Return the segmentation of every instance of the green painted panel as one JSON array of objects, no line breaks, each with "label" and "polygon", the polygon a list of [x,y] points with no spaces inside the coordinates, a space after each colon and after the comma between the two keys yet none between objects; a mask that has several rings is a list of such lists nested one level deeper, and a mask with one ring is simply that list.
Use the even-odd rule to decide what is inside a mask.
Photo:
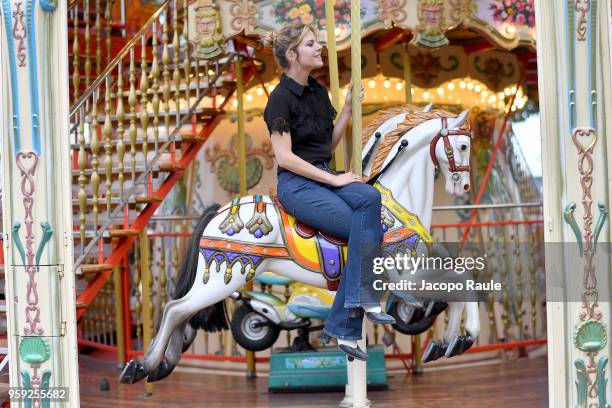
[{"label": "green painted panel", "polygon": [[[326,347],[314,352],[295,353],[278,350],[273,351],[270,358],[270,371],[268,387],[270,391],[285,391],[311,389],[342,389],[347,382],[347,364],[346,355],[335,347]],[[368,386],[379,388],[386,388],[387,384],[384,351],[382,346],[368,347],[367,378]]]}]

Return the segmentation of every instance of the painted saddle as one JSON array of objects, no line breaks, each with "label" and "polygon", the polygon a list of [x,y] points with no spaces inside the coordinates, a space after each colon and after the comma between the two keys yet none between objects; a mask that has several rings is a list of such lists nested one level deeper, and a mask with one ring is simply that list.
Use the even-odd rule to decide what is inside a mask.
[{"label": "painted saddle", "polygon": [[[284,230],[285,243],[294,260],[303,267],[312,270],[321,272],[326,279],[329,290],[336,290],[346,264],[348,243],[343,240],[316,229],[298,220],[286,211],[275,195],[273,200],[279,210]],[[390,191],[377,183],[374,185],[382,194],[381,221],[381,227],[384,232],[384,241],[385,253],[414,253],[419,239],[430,244],[432,239],[429,233],[421,224],[416,215],[412,214],[399,205],[393,198]]]},{"label": "painted saddle", "polygon": [[[246,278],[248,282],[254,277],[256,269],[265,258],[287,259],[292,260],[305,269],[322,274],[326,278],[328,289],[336,290],[347,260],[347,242],[327,234],[301,222],[286,211],[276,197],[271,194],[271,202],[266,200],[260,195],[254,195],[252,201],[245,198],[233,200],[230,206],[224,210],[225,218],[218,227],[224,238],[203,237],[200,241],[200,249],[206,261],[204,273],[204,284],[209,280],[211,264],[216,261],[216,270],[220,273],[220,264],[227,262],[224,277],[226,285],[232,279],[231,266],[237,263],[241,263],[243,275],[249,269]],[[398,253],[414,253],[419,240],[430,245],[432,241],[430,234],[421,224],[418,217],[405,209],[394,200],[390,191],[376,182],[374,186],[381,192],[382,199],[381,216],[381,227],[384,232],[383,254],[393,256]],[[271,231],[273,227],[266,214],[269,205],[275,210],[282,227],[283,244],[258,244],[258,240]],[[239,207],[245,204],[254,204],[251,219],[245,223],[240,219]],[[256,239],[252,242],[239,241],[235,239],[236,235],[245,229]]]}]

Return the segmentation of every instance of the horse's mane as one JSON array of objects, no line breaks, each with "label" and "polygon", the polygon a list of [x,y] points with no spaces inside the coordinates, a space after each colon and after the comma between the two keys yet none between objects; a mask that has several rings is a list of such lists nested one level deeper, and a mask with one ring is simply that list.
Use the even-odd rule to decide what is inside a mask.
[{"label": "horse's mane", "polygon": [[397,125],[396,129],[385,135],[378,148],[371,170],[370,174],[376,174],[382,166],[391,149],[402,136],[413,128],[430,119],[445,117],[455,117],[456,114],[440,109],[424,112],[413,105],[404,105],[399,107],[385,110],[378,112],[372,123],[365,128],[362,133],[362,148],[366,144],[376,129],[381,126],[384,122],[397,115],[402,113],[406,113],[405,119]]}]

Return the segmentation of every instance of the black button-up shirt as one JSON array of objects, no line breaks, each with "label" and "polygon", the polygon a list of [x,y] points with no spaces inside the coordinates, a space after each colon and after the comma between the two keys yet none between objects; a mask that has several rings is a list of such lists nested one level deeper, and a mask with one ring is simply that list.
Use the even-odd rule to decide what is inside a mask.
[{"label": "black button-up shirt", "polygon": [[[283,73],[279,85],[271,93],[264,112],[264,119],[270,133],[277,131],[281,133],[286,132],[290,133],[292,145],[292,152],[309,163],[314,163],[331,160],[332,155],[331,146],[333,129],[336,112],[329,99],[326,88],[313,78],[309,77],[307,86],[303,86]],[[285,170],[278,166],[279,173]]]}]

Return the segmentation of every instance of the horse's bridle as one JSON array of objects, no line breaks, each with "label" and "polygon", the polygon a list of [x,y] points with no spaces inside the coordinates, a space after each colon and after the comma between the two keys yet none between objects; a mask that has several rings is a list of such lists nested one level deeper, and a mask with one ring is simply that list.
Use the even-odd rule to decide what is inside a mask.
[{"label": "horse's bridle", "polygon": [[441,117],[442,126],[440,131],[432,140],[430,144],[430,155],[433,163],[436,168],[439,168],[439,164],[435,154],[436,145],[439,139],[442,138],[444,145],[444,150],[449,162],[449,170],[452,174],[451,179],[455,182],[459,182],[459,177],[458,173],[465,171],[470,172],[471,170],[470,165],[462,166],[457,166],[455,160],[454,151],[447,136],[462,135],[470,137],[470,132],[466,129],[454,129],[448,130],[447,117]]}]

